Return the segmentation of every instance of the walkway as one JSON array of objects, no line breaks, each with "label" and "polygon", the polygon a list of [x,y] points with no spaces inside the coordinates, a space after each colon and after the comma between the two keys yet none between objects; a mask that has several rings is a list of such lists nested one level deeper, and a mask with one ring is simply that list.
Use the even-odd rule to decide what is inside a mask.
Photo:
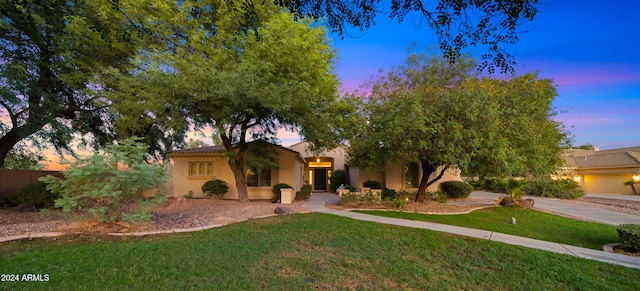
[{"label": "walkway", "polygon": [[[486,240],[494,241],[548,251],[615,264],[633,268],[640,268],[640,258],[590,249],[533,239],[510,235],[494,232],[455,226],[426,222],[384,217],[353,212],[330,209],[323,206],[327,202],[337,202],[338,196],[330,193],[313,193],[303,207],[315,212],[331,214],[360,220],[393,225],[425,229],[443,232]],[[536,200],[536,207],[538,203]]]}]

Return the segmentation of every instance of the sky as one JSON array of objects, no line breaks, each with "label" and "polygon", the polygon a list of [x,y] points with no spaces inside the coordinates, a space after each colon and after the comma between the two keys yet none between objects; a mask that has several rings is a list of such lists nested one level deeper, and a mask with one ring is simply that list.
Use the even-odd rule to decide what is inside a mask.
[{"label": "sky", "polygon": [[[539,71],[539,77],[554,79],[558,93],[554,105],[559,114],[554,118],[564,123],[572,134],[576,146],[589,143],[601,149],[607,149],[640,146],[640,18],[637,14],[640,10],[640,1],[628,0],[606,2],[587,0],[556,0],[538,12],[533,22],[526,23],[520,28],[519,41],[516,45],[507,47],[508,52],[515,57],[517,72]],[[435,36],[425,22],[421,24],[419,14],[412,14],[402,23],[389,19],[388,15],[382,14],[376,18],[376,25],[363,32],[350,28],[347,36],[331,35],[339,57],[336,67],[336,73],[341,82],[343,92],[354,90],[367,81],[381,69],[387,70],[404,62],[411,44],[415,43],[417,48],[436,47]],[[293,133],[284,134],[280,135],[282,144],[287,145],[299,140]],[[472,48],[466,51],[479,61],[484,51],[479,48]]]}]

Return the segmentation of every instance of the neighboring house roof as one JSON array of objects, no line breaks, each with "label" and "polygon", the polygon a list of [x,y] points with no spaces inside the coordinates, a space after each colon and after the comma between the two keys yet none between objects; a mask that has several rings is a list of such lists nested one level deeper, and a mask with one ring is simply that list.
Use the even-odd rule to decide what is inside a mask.
[{"label": "neighboring house roof", "polygon": [[571,149],[573,150],[567,150],[563,155],[565,162],[565,167],[580,168],[596,168],[619,167],[632,167],[636,166],[640,167],[640,146],[638,147],[632,147],[599,151],[579,150]]}]

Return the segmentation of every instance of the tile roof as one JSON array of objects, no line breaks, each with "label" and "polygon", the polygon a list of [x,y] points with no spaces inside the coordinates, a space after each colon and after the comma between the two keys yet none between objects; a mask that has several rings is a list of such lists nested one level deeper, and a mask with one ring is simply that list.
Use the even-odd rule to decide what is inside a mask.
[{"label": "tile roof", "polygon": [[632,147],[597,151],[573,149],[565,151],[563,155],[566,167],[581,168],[591,168],[614,167],[640,166],[640,146],[636,147]]},{"label": "tile roof", "polygon": [[615,153],[603,154],[598,154],[586,156],[574,157],[573,156],[573,160],[576,166],[580,168],[607,167],[630,166],[640,166],[640,160],[635,157],[631,154],[627,152],[613,152]]},{"label": "tile roof", "polygon": [[218,153],[226,151],[225,147],[223,146],[207,146],[209,147],[194,148],[182,149],[178,150],[174,150],[167,152],[170,154],[174,153],[187,154],[191,154],[212,153]]}]

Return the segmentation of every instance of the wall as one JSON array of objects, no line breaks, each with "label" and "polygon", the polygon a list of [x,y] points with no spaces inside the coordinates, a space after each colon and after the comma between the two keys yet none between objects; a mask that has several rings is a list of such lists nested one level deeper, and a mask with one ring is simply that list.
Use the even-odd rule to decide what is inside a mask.
[{"label": "wall", "polygon": [[[182,197],[193,191],[193,197],[204,197],[201,188],[204,183],[213,179],[219,179],[226,182],[229,188],[228,193],[223,197],[226,199],[238,199],[238,193],[233,173],[227,161],[220,153],[214,154],[178,154],[170,156],[174,162],[173,191],[173,197]],[[267,187],[248,187],[249,199],[271,199],[273,195],[272,192],[272,186],[279,183],[285,183],[293,186],[297,191],[301,189],[300,174],[295,172],[300,168],[300,162],[296,163],[296,153],[280,148],[276,148],[279,154],[280,170],[272,169],[271,186]],[[214,169],[213,175],[207,176],[189,176],[189,162],[212,162]]]},{"label": "wall", "polygon": [[52,175],[63,179],[62,173],[58,171],[50,171],[28,170],[20,170],[4,169],[0,169],[0,203],[2,203],[5,197],[11,196],[13,194],[18,190],[23,187],[27,184],[37,181],[38,178],[48,175]]}]

